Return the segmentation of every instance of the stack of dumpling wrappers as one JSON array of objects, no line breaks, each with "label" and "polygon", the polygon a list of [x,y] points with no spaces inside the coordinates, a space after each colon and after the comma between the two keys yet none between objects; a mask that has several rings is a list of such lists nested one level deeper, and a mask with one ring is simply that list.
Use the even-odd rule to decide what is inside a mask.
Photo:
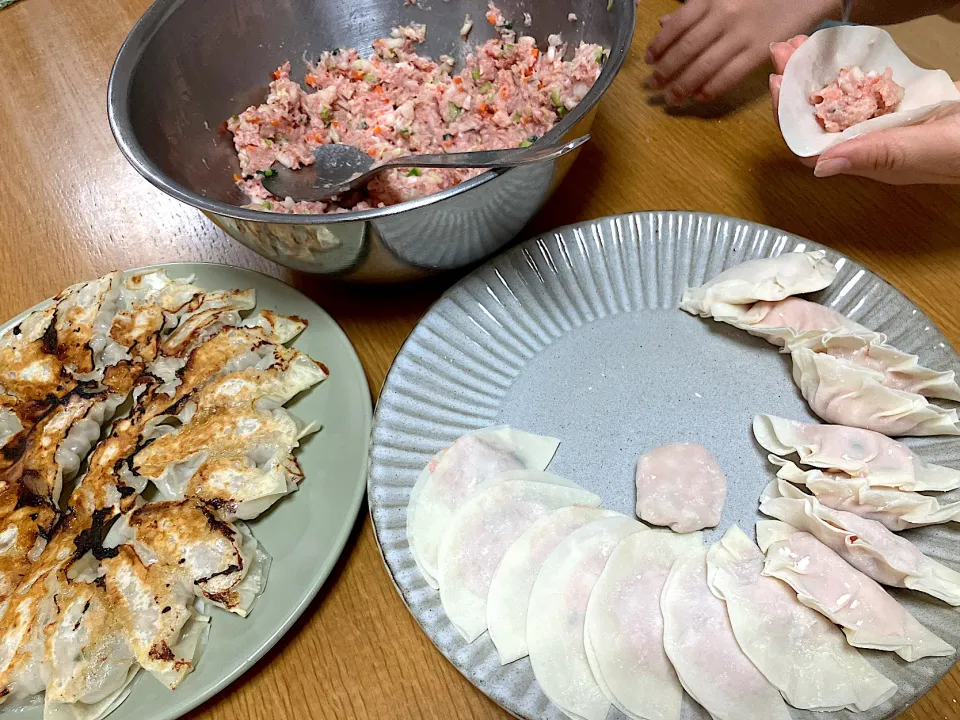
[{"label": "stack of dumpling wrappers", "polygon": [[894,652],[906,662],[954,654],[954,648],[927,629],[880,585],[905,588],[960,606],[960,574],[922,553],[898,530],[960,520],[960,506],[920,493],[960,489],[960,471],[926,463],[892,435],[959,435],[957,412],[934,405],[927,398],[960,399],[953,373],[925,369],[916,357],[890,347],[885,338],[826,307],[792,296],[826,289],[838,275],[823,251],[791,253],[734,267],[683,295],[681,309],[733,325],[770,341],[792,355],[794,379],[813,411],[830,425],[808,424],[765,414],[755,417],[753,433],[776,468],[776,480],[757,490],[764,519],[757,522],[755,542],[735,524],[714,545],[705,547],[701,532],[674,533],[600,507],[601,497],[546,471],[559,441],[502,426],[470,432],[436,454],[422,471],[408,503],[407,532],[411,551],[423,576],[438,591],[448,618],[468,643],[488,632],[504,665],[527,656],[544,695],[570,718],[603,720],[613,705],[630,719],[678,720],[685,691],[716,720],[788,720],[789,709],[866,711],[888,701],[898,689],[855,648]]}]

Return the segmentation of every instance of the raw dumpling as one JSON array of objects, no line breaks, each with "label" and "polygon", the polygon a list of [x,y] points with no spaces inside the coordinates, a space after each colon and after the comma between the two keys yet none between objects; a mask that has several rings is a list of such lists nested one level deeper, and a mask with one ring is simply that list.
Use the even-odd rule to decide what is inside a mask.
[{"label": "raw dumpling", "polygon": [[848,512],[829,508],[784,480],[777,480],[768,485],[761,497],[760,512],[811,534],[864,574],[881,584],[896,587],[904,587],[934,596],[953,606],[960,606],[960,574],[925,555],[907,539],[892,532],[880,523]]},{"label": "raw dumpling", "polygon": [[825,618],[799,602],[788,586],[777,580],[762,575],[764,555],[735,524],[727,531],[722,540],[711,547],[707,554],[708,580],[711,591],[725,602],[736,638],[743,651],[792,706],[799,708],[824,711],[844,709],[863,711],[883,703],[896,692],[897,687],[877,671],[854,649],[846,643],[842,634]]},{"label": "raw dumpling", "polygon": [[687,289],[684,293],[680,305],[681,309],[696,315],[719,318],[737,315],[737,310],[728,307],[750,305],[758,301],[777,302],[790,296],[818,291],[830,286],[837,274],[837,268],[826,259],[826,251],[819,250],[810,252],[789,252],[775,257],[752,260],[727,269],[700,287]]},{"label": "raw dumpling", "polygon": [[886,344],[886,336],[879,333],[858,333],[841,330],[837,332],[809,332],[787,341],[785,350],[790,351],[803,347],[873,371],[879,374],[881,384],[892,389],[918,394],[927,397],[960,400],[960,387],[956,384],[954,371],[939,372],[922,366],[918,356],[906,353]]},{"label": "raw dumpling", "polygon": [[863,428],[893,436],[959,435],[957,410],[945,410],[928,402],[920,395],[883,386],[884,375],[828,354],[814,352],[808,348],[800,347],[792,352],[794,380],[813,411],[827,422]]},{"label": "raw dumpling", "polygon": [[754,418],[753,431],[758,442],[769,452],[782,456],[797,454],[801,463],[823,469],[842,472],[850,476],[865,478],[871,486],[891,487],[911,491],[947,491],[960,487],[960,471],[950,468],[926,463],[903,444],[874,431],[838,425],[806,424],[769,415],[759,415]]},{"label": "raw dumpling", "polygon": [[647,530],[644,525],[630,518],[620,516],[597,520],[582,527],[571,534],[555,548],[543,565],[531,593],[527,637],[530,659],[536,678],[546,696],[568,716],[585,720],[605,720],[610,704],[593,676],[584,645],[584,622],[590,595],[609,557],[619,542],[634,533]]},{"label": "raw dumpling", "polygon": [[790,713],[780,694],[748,658],[740,647],[733,632],[724,602],[716,597],[708,588],[706,573],[706,550],[702,548],[677,559],[665,583],[660,600],[663,622],[663,645],[684,689],[717,720],[791,720]]},{"label": "raw dumpling", "polygon": [[726,495],[726,479],[712,454],[701,445],[689,443],[678,443],[659,447],[640,457],[637,464],[636,476],[637,494],[637,515],[646,522],[661,526],[668,526],[676,532],[688,532],[716,526],[721,518]]},{"label": "raw dumpling", "polygon": [[777,578],[792,587],[803,604],[817,611],[842,628],[850,646],[894,652],[910,663],[924,657],[953,655],[955,649],[925,628],[876,582],[854,568],[813,536],[780,521],[758,521],[757,526],[758,543],[767,556],[763,575]]},{"label": "raw dumpling", "polygon": [[437,556],[442,535],[453,514],[483,482],[505,472],[515,470],[544,470],[554,455],[559,443],[556,439],[534,435],[504,426],[482,430],[463,436],[433,457],[421,473],[412,491],[407,511],[407,535],[410,548],[418,567],[428,584],[438,590]]},{"label": "raw dumpling", "polygon": [[792,463],[771,455],[768,460],[780,467],[776,476],[796,484],[805,485],[821,503],[833,509],[846,511],[881,523],[891,530],[900,531],[911,528],[960,521],[960,502],[941,505],[936,498],[917,493],[888,488],[871,486],[868,478],[853,478],[837,473],[826,473],[817,469],[805,472]]},{"label": "raw dumpling", "polygon": [[586,524],[602,518],[618,516],[614,511],[577,505],[558,509],[534,523],[508,548],[495,572],[490,584],[487,599],[487,622],[490,637],[498,651],[503,665],[528,655],[526,632],[530,596],[541,567],[553,550],[574,531]]},{"label": "raw dumpling", "polygon": [[634,720],[657,718],[679,720],[683,691],[676,674],[663,649],[663,619],[660,608],[660,594],[672,566],[677,559],[702,553],[702,534],[677,535],[664,531],[634,533],[621,541],[609,558],[590,595],[584,623],[584,645],[593,675],[608,699],[623,713]]},{"label": "raw dumpling", "polygon": [[467,642],[472,642],[487,629],[487,596],[492,578],[508,548],[535,522],[558,508],[574,505],[599,506],[601,498],[554,475],[536,471],[513,471],[496,477],[483,485],[458,509],[448,524],[440,544],[438,559],[440,597],[448,617]]},{"label": "raw dumpling", "polygon": [[743,309],[729,317],[714,317],[764,339],[775,345],[782,346],[810,333],[821,334],[828,331],[842,331],[871,334],[870,330],[841,314],[823,305],[799,298],[791,297],[775,302],[758,302],[748,308]]}]

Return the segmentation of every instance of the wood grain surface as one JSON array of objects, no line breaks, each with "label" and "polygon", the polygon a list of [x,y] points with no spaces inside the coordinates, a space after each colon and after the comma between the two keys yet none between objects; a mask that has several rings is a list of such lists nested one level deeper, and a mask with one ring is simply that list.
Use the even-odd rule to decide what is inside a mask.
[{"label": "wood grain surface", "polygon": [[[359,351],[372,388],[378,389],[399,346],[421,314],[457,274],[410,286],[383,288],[342,287],[287,272],[236,244],[196,211],[162,195],[128,167],[113,142],[105,114],[107,77],[116,51],[149,0],[24,0],[0,12],[0,316],[8,317],[76,281],[120,269],[166,261],[214,261],[258,269],[287,280],[318,301],[339,321]],[[733,96],[710,106],[668,113],[641,88],[647,72],[641,54],[656,28],[656,18],[676,7],[673,0],[646,0],[640,10],[633,53],[597,115],[593,136],[572,176],[525,232],[526,236],[559,225],[608,214],[649,209],[704,210],[742,217],[813,238],[863,263],[903,291],[936,321],[956,347],[960,340],[960,188],[894,188],[852,179],[817,180],[790,156],[771,120],[763,69]],[[405,609],[382,566],[365,508],[336,572],[295,629],[245,677],[190,716],[205,719],[348,718],[504,718],[507,714],[476,690],[436,651]],[[902,717],[906,719],[959,718],[960,672],[956,669]],[[957,49],[957,33],[929,46]],[[929,40],[927,25],[911,36]]]}]

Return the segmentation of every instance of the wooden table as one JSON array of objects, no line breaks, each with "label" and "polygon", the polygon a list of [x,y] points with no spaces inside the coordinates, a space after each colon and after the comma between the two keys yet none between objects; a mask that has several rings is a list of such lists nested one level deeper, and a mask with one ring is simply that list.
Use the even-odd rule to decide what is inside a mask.
[{"label": "wooden table", "polygon": [[[198,212],[163,195],[133,172],[116,148],[105,115],[107,77],[117,49],[150,0],[24,0],[0,13],[0,316],[8,317],[74,282],[118,269],[176,260],[214,261],[258,269],[285,279],[313,297],[339,321],[359,351],[372,388],[378,389],[396,351],[423,311],[456,275],[405,288],[342,288],[288,272],[256,256],[225,236]],[[643,209],[705,210],[743,217],[816,239],[868,266],[902,290],[936,321],[956,347],[960,338],[960,188],[893,188],[851,179],[817,180],[790,157],[773,125],[765,92],[766,71],[759,73],[731,99],[689,115],[670,115],[649,101],[640,86],[646,74],[641,52],[654,31],[656,18],[673,8],[672,0],[644,0],[632,55],[598,114],[593,142],[584,150],[574,175],[530,226],[528,234],[587,218]],[[386,576],[365,508],[348,548],[323,592],[286,639],[239,682],[197,711],[196,718],[294,719],[319,718],[503,718],[507,715],[460,676],[420,631]],[[959,718],[960,672],[956,669],[902,718]]]}]

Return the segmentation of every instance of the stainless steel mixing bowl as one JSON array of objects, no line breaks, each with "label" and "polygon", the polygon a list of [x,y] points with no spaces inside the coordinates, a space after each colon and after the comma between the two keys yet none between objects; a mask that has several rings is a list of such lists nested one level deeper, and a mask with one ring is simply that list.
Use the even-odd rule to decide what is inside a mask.
[{"label": "stainless steel mixing bowl", "polygon": [[[360,280],[397,280],[468,265],[497,251],[519,233],[571,167],[575,153],[551,164],[486,173],[436,195],[382,209],[331,215],[281,215],[238,207],[248,201],[231,179],[239,167],[231,139],[221,121],[264,98],[271,71],[288,59],[293,63],[295,80],[303,80],[306,58],[316,58],[324,50],[341,46],[365,48],[396,26],[416,21],[427,24],[427,40],[421,51],[434,57],[446,53],[461,60],[476,45],[494,36],[493,28],[483,21],[487,0],[422,0],[413,6],[397,0],[157,0],[137,23],[119,51],[108,85],[109,122],[121,151],[141,175],[168,194],[203,211],[226,232],[251,249],[276,262],[301,271]],[[545,47],[547,35],[560,32],[568,42],[591,41],[611,49],[601,76],[582,103],[547,136],[573,138],[589,131],[598,102],[620,69],[630,45],[635,21],[635,0],[533,0],[503,0],[497,4],[508,18],[519,20],[524,12],[532,14],[533,26],[523,29]],[[478,20],[467,44],[460,39],[459,30],[467,13]],[[567,14],[575,13],[579,21],[571,24]]]}]

